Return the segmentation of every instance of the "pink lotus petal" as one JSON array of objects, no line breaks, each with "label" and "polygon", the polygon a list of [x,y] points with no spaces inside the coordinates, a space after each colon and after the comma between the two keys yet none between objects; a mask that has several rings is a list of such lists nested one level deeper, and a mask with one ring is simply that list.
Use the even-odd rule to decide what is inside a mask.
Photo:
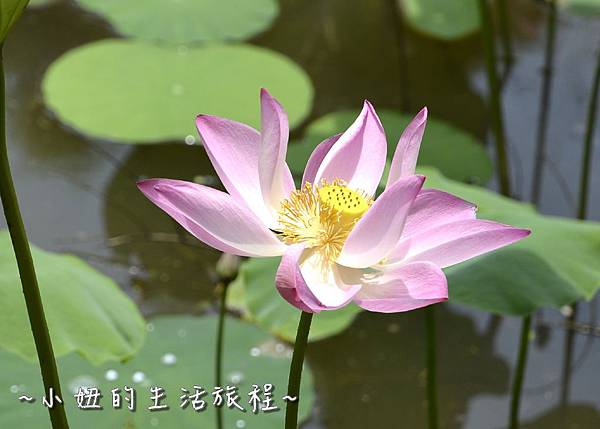
[{"label": "pink lotus petal", "polygon": [[424,176],[410,176],[399,180],[382,193],[373,205],[357,223],[348,237],[338,259],[338,263],[347,267],[362,268],[374,265],[387,256],[400,239],[407,216],[413,203],[425,180]]},{"label": "pink lotus petal", "polygon": [[473,204],[451,194],[441,191],[433,189],[423,189],[417,196],[408,215],[402,236],[403,239],[407,238],[422,231],[446,224],[462,220],[475,219],[477,207]]},{"label": "pink lotus petal", "polygon": [[282,200],[288,198],[290,193],[295,189],[293,178],[285,160],[287,149],[289,133],[288,118],[282,107],[266,90],[262,88],[261,93],[261,144],[259,154],[258,169],[263,198],[266,206],[270,208],[274,215],[278,212]]},{"label": "pink lotus petal", "polygon": [[446,278],[441,269],[434,264],[427,262],[414,262],[399,267],[390,271],[385,271],[371,283],[366,282],[354,298],[355,303],[366,310],[384,313],[391,313],[408,311],[448,300],[448,291]]},{"label": "pink lotus petal", "polygon": [[208,115],[201,115],[196,118],[196,124],[205,149],[217,174],[227,191],[235,200],[244,202],[256,215],[260,219],[268,225],[272,217],[271,211],[264,204],[260,183],[258,165],[259,161],[260,135],[256,130],[244,124],[226,119]]},{"label": "pink lotus petal", "polygon": [[345,306],[361,288],[360,279],[362,273],[358,270],[354,270],[334,265],[327,272],[323,273],[318,262],[318,256],[309,250],[305,250],[302,245],[295,245],[289,247],[282,259],[276,278],[276,284],[280,293],[288,302],[305,311],[317,312],[323,310],[331,310]]},{"label": "pink lotus petal", "polygon": [[303,176],[302,183],[303,184],[307,182],[314,184],[316,175],[319,168],[324,158],[333,146],[341,136],[343,134],[337,134],[327,139],[322,142],[313,150],[305,168]]},{"label": "pink lotus petal", "polygon": [[322,305],[312,293],[306,284],[302,276],[298,262],[304,250],[304,245],[294,245],[289,247],[283,256],[277,272],[275,281],[277,289],[282,297],[291,304],[303,311],[313,313],[317,313],[328,308]]},{"label": "pink lotus petal", "polygon": [[428,114],[427,108],[423,108],[415,117],[402,133],[396,148],[388,176],[387,187],[391,186],[394,182],[403,177],[414,174],[420,147],[422,138],[424,133]]},{"label": "pink lotus petal", "polygon": [[138,187],[151,201],[162,209],[194,236],[208,245],[224,252],[242,256],[277,256],[283,254],[286,248],[272,232],[244,205],[234,199],[226,193],[204,186],[189,182],[165,179],[151,179],[138,182]]},{"label": "pink lotus petal", "polygon": [[409,243],[409,248],[404,261],[429,261],[443,268],[456,264],[507,245],[520,240],[529,235],[530,231],[490,221],[474,219],[469,219],[441,225],[418,233],[407,239]]},{"label": "pink lotus petal", "polygon": [[330,182],[336,179],[341,179],[347,182],[350,188],[362,190],[370,195],[374,194],[379,183],[385,165],[387,146],[385,133],[379,119],[370,103],[365,101],[363,109],[357,119],[337,141],[325,156],[314,179],[317,183],[324,179]]}]

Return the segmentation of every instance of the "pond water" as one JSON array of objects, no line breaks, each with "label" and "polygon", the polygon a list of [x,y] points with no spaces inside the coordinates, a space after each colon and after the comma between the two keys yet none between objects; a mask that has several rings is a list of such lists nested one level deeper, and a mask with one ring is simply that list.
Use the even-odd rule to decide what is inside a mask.
[{"label": "pond water", "polygon": [[[17,187],[31,241],[45,249],[76,254],[117,280],[148,316],[165,313],[199,313],[213,297],[214,264],[219,254],[190,239],[174,222],[147,202],[134,185],[142,177],[166,177],[190,180],[197,176],[214,174],[202,147],[177,142],[138,147],[88,140],[61,126],[44,108],[39,84],[48,65],[67,50],[97,39],[116,37],[103,19],[87,13],[68,2],[58,2],[48,7],[28,10],[12,34],[5,49],[8,103],[9,148]],[[340,108],[357,108],[365,97],[377,106],[415,112],[426,104],[432,114],[486,140],[485,94],[487,90],[478,35],[453,43],[437,42],[397,25],[390,1],[326,0],[315,2],[285,0],[275,26],[251,42],[287,54],[309,73],[317,93],[310,120]],[[422,311],[396,315],[361,314],[345,333],[310,345],[307,359],[315,374],[318,405],[306,428],[426,428],[423,320]],[[442,428],[489,429],[506,427],[508,400],[521,320],[497,317],[451,304],[438,306],[440,400]],[[545,173],[542,212],[569,216],[574,214],[586,109],[600,33],[600,23],[561,13],[559,17],[557,55],[548,138],[549,163]],[[600,428],[600,371],[596,368],[600,353],[600,339],[591,332],[576,335],[569,401],[561,401],[561,375],[565,334],[561,313],[547,310],[534,316],[535,339],[532,343],[522,406],[523,428]],[[504,107],[516,193],[521,199],[529,198],[543,59],[544,13],[543,2],[515,0],[510,2],[516,45],[516,64],[504,88]],[[596,145],[590,217],[600,221],[600,146]],[[580,322],[597,324],[598,301],[580,306]]]}]

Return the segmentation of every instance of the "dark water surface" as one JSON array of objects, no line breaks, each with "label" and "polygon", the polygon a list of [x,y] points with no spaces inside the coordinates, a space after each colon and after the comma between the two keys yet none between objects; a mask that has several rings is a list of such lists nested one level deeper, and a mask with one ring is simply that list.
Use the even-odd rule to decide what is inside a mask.
[{"label": "dark water surface", "polygon": [[[32,242],[46,249],[77,254],[117,280],[148,314],[200,311],[213,294],[214,263],[219,254],[189,239],[168,217],[145,201],[134,185],[138,178],[159,176],[191,180],[194,176],[214,174],[201,147],[176,143],[138,147],[91,141],[66,130],[44,110],[39,87],[45,68],[65,51],[94,40],[115,36],[105,22],[65,1],[48,7],[28,10],[9,40],[5,50],[7,77],[9,144],[17,189]],[[486,87],[478,35],[453,43],[438,42],[404,29],[406,50],[402,53],[390,2],[349,0],[286,1],[275,26],[252,42],[282,52],[297,61],[311,76],[317,94],[310,120],[340,108],[358,108],[365,97],[379,108],[409,109],[412,113],[427,104],[432,115],[486,139],[485,99]],[[308,358],[315,375],[319,404],[308,428],[425,428],[424,349],[422,312],[396,315],[361,314],[347,332],[310,345]],[[508,395],[521,322],[514,318],[496,319],[487,314],[451,304],[439,306],[439,391],[442,428],[495,429],[505,427],[508,411]],[[557,56],[548,142],[550,165],[545,172],[542,211],[572,217],[575,205],[586,108],[600,32],[600,23],[560,13]],[[547,310],[534,317],[536,337],[531,349],[522,408],[524,428],[600,428],[600,338],[591,334],[577,334],[570,400],[562,409],[560,402],[564,336],[561,313]],[[544,20],[542,2],[518,0],[510,2],[518,56],[513,73],[505,88],[505,112],[515,187],[520,198],[529,196],[543,52]],[[600,146],[596,144],[590,217],[600,221]],[[596,324],[598,305],[582,305],[579,321]],[[564,424],[560,413],[566,410],[568,423]]]}]

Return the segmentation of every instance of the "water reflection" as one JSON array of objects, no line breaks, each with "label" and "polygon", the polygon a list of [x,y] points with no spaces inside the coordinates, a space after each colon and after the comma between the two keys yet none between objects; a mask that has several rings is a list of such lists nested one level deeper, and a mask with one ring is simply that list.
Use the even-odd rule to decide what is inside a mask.
[{"label": "water reflection", "polygon": [[[393,423],[396,427],[417,428],[426,426],[425,378],[424,367],[425,357],[424,320],[422,311],[395,315],[361,314],[349,330],[334,338],[311,344],[309,351],[309,359],[320,397],[320,418],[328,429],[342,428],[387,427]],[[439,333],[439,378],[440,416],[445,428],[460,428],[471,399],[477,395],[497,395],[506,391],[510,374],[508,365],[503,357],[498,355],[494,347],[494,336],[479,332],[472,318],[456,313],[446,306],[438,306],[438,320],[441,326],[449,327]]]},{"label": "water reflection", "polygon": [[[32,241],[46,249],[74,252],[117,280],[128,292],[139,299],[147,313],[198,311],[199,303],[212,299],[213,271],[218,254],[195,242],[135,189],[135,181],[141,177],[167,177],[188,180],[213,174],[202,149],[189,138],[179,144],[133,147],[105,142],[92,142],[73,133],[46,113],[40,94],[40,82],[47,65],[67,50],[99,38],[114,37],[105,21],[76,7],[74,2],[62,1],[50,7],[27,11],[7,43],[5,51],[7,75],[9,143],[15,178]],[[290,56],[309,72],[317,93],[311,119],[341,108],[356,108],[366,96],[379,107],[401,109],[407,102],[413,112],[426,103],[433,114],[484,139],[486,129],[479,41],[476,35],[455,43],[436,42],[404,28],[406,51],[399,51],[397,25],[390,12],[390,1],[334,0],[281,0],[281,14],[272,29],[252,41]],[[397,315],[360,314],[351,329],[338,336],[310,345],[309,356],[321,402],[311,427],[328,428],[400,427],[419,428],[425,425],[423,318],[419,312]],[[440,305],[439,394],[443,427],[476,429],[501,428],[508,412],[507,394],[518,336],[518,321],[495,319],[481,313]],[[558,405],[563,338],[562,317],[556,312],[544,312],[544,327],[537,330],[539,341],[532,346],[522,413],[528,429],[600,428],[597,397],[598,338],[578,336],[571,402],[564,413]],[[589,87],[592,57],[596,41],[588,35],[598,33],[598,23],[560,15],[558,63],[554,87],[556,103],[551,110],[550,156],[558,165],[545,173],[555,178],[578,172],[581,119]],[[540,5],[524,0],[514,0],[511,9],[518,35],[517,59],[511,80],[505,85],[505,104],[508,129],[521,195],[527,195],[531,157],[541,61]],[[543,208],[547,211],[571,215],[569,197],[564,198],[553,181],[548,179]],[[580,320],[596,322],[588,306],[583,306]],[[592,217],[599,218],[600,199],[592,202]],[[600,188],[600,169],[595,170],[593,188]],[[263,353],[259,348],[248,350],[248,358]],[[576,193],[574,180],[568,192]],[[401,84],[404,71],[407,85]],[[235,424],[244,427],[244,419]]]}]

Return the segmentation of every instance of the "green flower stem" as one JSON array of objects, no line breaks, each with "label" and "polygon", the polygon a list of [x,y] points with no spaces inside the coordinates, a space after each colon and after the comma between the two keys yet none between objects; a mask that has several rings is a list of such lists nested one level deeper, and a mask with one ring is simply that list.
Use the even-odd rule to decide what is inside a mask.
[{"label": "green flower stem", "polygon": [[428,306],[425,310],[426,337],[427,345],[426,350],[427,372],[427,391],[428,413],[428,429],[436,429],[439,427],[438,420],[437,386],[436,355],[436,347],[437,343],[436,338],[436,331],[435,310],[434,306]]},{"label": "green flower stem", "polygon": [[[217,331],[217,338],[215,356],[215,386],[221,386],[222,378],[223,341],[224,337],[226,306],[228,286],[228,282],[224,282],[218,286],[220,294],[219,299],[219,313]],[[223,429],[223,407],[217,407],[216,412],[217,429]]]},{"label": "green flower stem", "polygon": [[402,112],[410,114],[411,108],[408,71],[408,56],[407,35],[400,5],[397,0],[388,0],[390,14],[392,19],[396,41],[398,59],[399,81],[400,100]]},{"label": "green flower stem", "polygon": [[503,45],[504,61],[503,82],[507,79],[511,71],[514,60],[512,41],[510,30],[510,20],[508,12],[507,0],[497,0],[497,6],[499,17],[500,30],[502,43]]},{"label": "green flower stem", "polygon": [[575,334],[574,324],[576,323],[578,310],[578,303],[571,304],[572,312],[567,318],[565,326],[566,332],[564,354],[561,385],[560,403],[564,412],[569,397],[571,380],[571,376],[573,357]]},{"label": "green flower stem", "polygon": [[517,360],[517,365],[513,382],[510,409],[510,414],[509,429],[519,429],[519,416],[520,402],[525,371],[528,351],[528,347],[531,325],[531,315],[523,317],[522,322],[520,338],[520,342]]},{"label": "green flower stem", "polygon": [[302,311],[300,320],[297,331],[289,374],[287,395],[297,400],[291,401],[287,401],[286,406],[285,425],[285,429],[297,429],[298,409],[300,399],[300,393],[301,377],[307,343],[313,315],[314,314]]},{"label": "green flower stem", "polygon": [[[593,141],[597,116],[597,111],[598,97],[600,90],[600,50],[598,54],[592,89],[588,106],[587,123],[584,140],[584,146],[582,164],[582,172],[580,180],[580,188],[577,215],[578,219],[584,220],[587,216],[587,210],[589,199],[589,183],[591,172]],[[571,373],[573,354],[575,331],[573,327],[577,320],[578,304],[574,303],[572,306],[572,312],[567,321],[567,327],[565,343],[565,353],[563,362],[561,404],[565,406],[569,396]]]},{"label": "green flower stem", "polygon": [[[502,112],[500,88],[496,67],[496,51],[493,25],[487,0],[478,0],[481,21],[489,89],[489,98],[492,127],[495,136],[497,163],[499,172],[500,191],[506,197],[512,197],[506,142]],[[516,376],[513,382],[510,412],[510,420],[509,429],[518,429],[519,421],[518,421],[520,401],[528,351],[529,333],[531,322],[531,315],[522,318],[521,339],[519,346]]]},{"label": "green flower stem", "polygon": [[485,59],[489,90],[489,103],[490,117],[495,140],[496,148],[497,166],[499,174],[499,181],[501,194],[511,197],[510,173],[509,171],[506,142],[501,104],[500,83],[497,75],[496,62],[497,60],[493,26],[489,6],[486,0],[478,0],[484,46]]},{"label": "green flower stem", "polygon": [[[6,140],[5,95],[4,68],[0,51],[0,195],[11,238],[21,280],[23,292],[39,361],[44,385],[47,393],[51,387],[56,394],[62,397],[57,367],[43,307],[28,240],[19,208],[18,201],[11,175]],[[48,408],[53,429],[68,429],[68,423],[63,405],[58,404],[52,408]]]},{"label": "green flower stem", "polygon": [[599,50],[594,77],[593,86],[588,107],[588,113],[586,130],[584,144],[584,150],[582,164],[582,172],[580,182],[580,186],[578,210],[578,219],[585,219],[587,213],[590,175],[592,159],[593,139],[597,116],[597,110],[598,98],[600,87],[600,52]]},{"label": "green flower stem", "polygon": [[547,0],[548,6],[546,28],[546,35],[545,56],[543,72],[542,89],[540,101],[540,114],[538,124],[532,183],[532,192],[531,201],[538,206],[541,192],[541,188],[543,179],[543,170],[546,154],[547,121],[549,112],[550,104],[552,75],[553,75],[557,17],[556,0]]}]

